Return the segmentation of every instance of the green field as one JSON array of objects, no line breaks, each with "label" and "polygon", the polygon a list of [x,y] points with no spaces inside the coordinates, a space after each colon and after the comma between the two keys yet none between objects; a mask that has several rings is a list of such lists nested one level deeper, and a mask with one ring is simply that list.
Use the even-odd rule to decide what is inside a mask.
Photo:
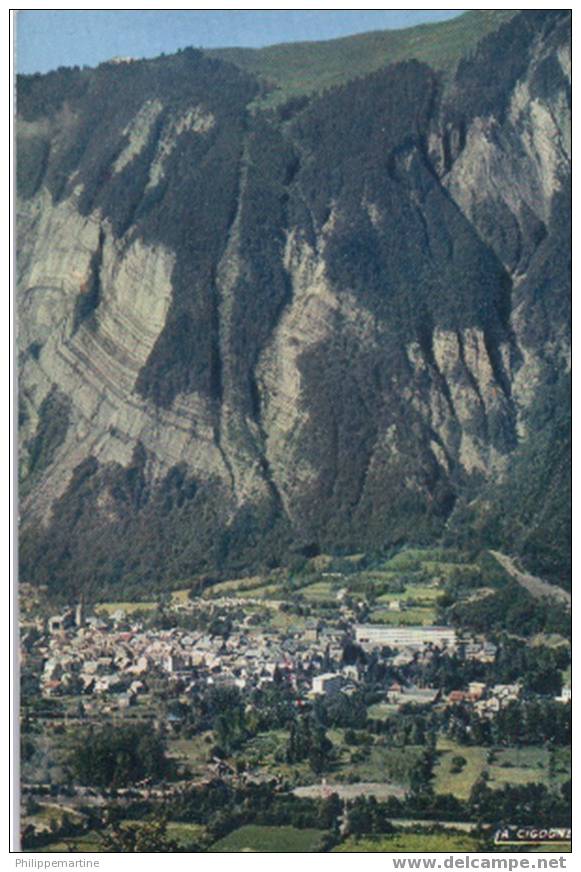
[{"label": "green field", "polygon": [[[382,569],[361,574],[367,581],[376,584],[379,594],[375,608],[371,615],[371,620],[376,623],[382,623],[394,626],[417,625],[432,625],[437,618],[436,602],[443,592],[438,585],[426,583],[425,564],[422,560],[422,555],[433,556],[439,552],[411,549],[401,552],[382,565]],[[391,602],[399,602],[401,607],[400,611],[391,611],[388,607]],[[403,590],[389,589],[402,586]],[[440,565],[432,562],[432,566]],[[413,581],[417,576],[417,584]],[[455,564],[445,564],[451,567]]]},{"label": "green field", "polygon": [[397,712],[399,707],[400,706],[386,703],[377,703],[368,707],[367,712],[369,718],[380,720],[385,720],[388,718],[393,717]]},{"label": "green field", "polygon": [[244,604],[243,608],[246,615],[260,614],[260,620],[255,624],[247,628],[247,632],[252,633],[253,631],[276,630],[287,632],[301,631],[304,629],[307,618],[296,615],[290,612],[282,611],[271,603],[265,600],[264,605],[252,603]]},{"label": "green field", "polygon": [[321,842],[324,832],[316,829],[304,829],[300,830],[289,826],[276,827],[249,825],[242,827],[216,842],[210,849],[211,852],[317,852],[320,848]]},{"label": "green field", "polygon": [[293,96],[327,89],[390,64],[413,58],[425,62],[438,69],[451,69],[489,31],[493,30],[515,13],[508,10],[493,11],[472,11],[448,21],[397,30],[376,31],[336,40],[275,45],[260,49],[230,48],[209,50],[207,54],[224,59],[262,77],[278,87],[265,102],[272,104]]},{"label": "green field", "polygon": [[205,590],[202,595],[204,599],[232,595],[238,595],[260,587],[265,584],[265,579],[261,576],[249,577],[229,580],[215,584]]},{"label": "green field", "polygon": [[542,847],[531,847],[527,853],[558,853],[563,854],[572,852],[572,842],[567,842],[561,845],[550,844],[543,845]]},{"label": "green field", "polygon": [[192,823],[169,822],[167,826],[167,834],[169,838],[176,841],[181,848],[186,848],[194,842],[198,842],[204,838],[206,831],[205,827],[201,825]]},{"label": "green field", "polygon": [[430,560],[426,560],[422,562],[422,566],[425,571],[435,576],[443,576],[448,577],[455,571],[478,571],[479,567],[476,563],[450,562],[445,557],[441,560],[436,561]]},{"label": "green field", "polygon": [[390,611],[384,608],[373,610],[370,615],[370,623],[383,624],[393,626],[430,626],[434,624],[436,617],[436,610],[433,608],[414,607],[399,611]]},{"label": "green field", "polygon": [[565,781],[571,778],[572,764],[572,751],[570,747],[559,747],[554,750],[556,775]]},{"label": "green field", "polygon": [[285,746],[290,733],[286,730],[273,730],[259,733],[247,742],[245,746],[245,753],[264,760],[274,755],[278,750],[282,750]]},{"label": "green field", "polygon": [[297,630],[303,631],[306,624],[307,618],[300,616],[274,608],[270,610],[270,614],[268,620],[264,623],[264,627],[276,630],[291,631]]},{"label": "green field", "polygon": [[476,839],[464,833],[448,831],[439,833],[400,832],[389,836],[373,836],[358,838],[351,837],[333,849],[333,852],[394,852],[475,852],[479,850]]},{"label": "green field", "polygon": [[183,589],[173,590],[171,593],[171,600],[173,605],[181,604],[181,605],[185,604],[189,602],[189,595],[190,589],[188,588]]},{"label": "green field", "polygon": [[571,777],[570,766],[570,752],[566,749],[558,749],[555,765],[555,771],[551,772],[550,763],[550,752],[545,748],[538,746],[527,746],[519,748],[503,749],[495,753],[495,759],[493,764],[489,766],[490,780],[488,785],[492,788],[502,788],[506,783],[518,785],[539,782],[556,787]]},{"label": "green field", "polygon": [[102,852],[101,842],[97,833],[92,831],[76,837],[67,838],[32,850],[44,853],[62,853],[77,852],[81,853]]},{"label": "green field", "polygon": [[190,739],[181,738],[177,739],[170,739],[168,742],[168,755],[174,759],[187,766],[193,776],[201,776],[207,774],[208,760],[209,754],[213,741],[206,741],[209,736],[212,740],[212,733],[208,732],[203,734],[197,735]]},{"label": "green field", "polygon": [[[408,787],[411,770],[423,752],[423,748],[419,746],[408,746],[404,748],[399,747],[395,748],[374,745],[369,748],[369,753],[360,762],[357,758],[361,752],[360,748],[352,747],[347,753],[343,753],[341,763],[337,770],[343,776],[343,781],[346,776],[355,776],[360,782],[391,782],[403,787]],[[349,758],[354,756],[357,762],[352,762]]]},{"label": "green field", "polygon": [[[565,645],[569,649],[571,645],[571,641],[565,637],[557,633],[538,633],[530,638],[529,644],[533,647],[540,646],[552,648],[558,648]],[[571,679],[569,673],[569,681],[565,683],[570,684]]]},{"label": "green field", "polygon": [[450,552],[445,549],[406,548],[381,564],[380,569],[387,571],[399,571],[410,570],[412,571],[420,569],[422,565],[428,562],[434,565],[438,566],[442,563],[448,564],[452,562]]},{"label": "green field", "polygon": [[156,609],[158,604],[154,601],[147,601],[145,602],[111,602],[96,604],[94,608],[96,613],[101,612],[111,615],[120,610],[124,611],[127,615],[142,611],[146,612]]},{"label": "green field", "polygon": [[430,586],[423,584],[408,584],[403,592],[388,592],[378,597],[377,603],[388,603],[392,601],[397,601],[405,603],[411,600],[430,606],[442,595],[442,590],[437,586]]},{"label": "green field", "polygon": [[282,595],[278,584],[269,583],[265,584],[264,581],[262,584],[251,588],[238,590],[235,595],[240,598],[259,599],[280,599]]},{"label": "green field", "polygon": [[304,598],[310,601],[317,602],[336,601],[336,593],[338,589],[344,585],[323,581],[319,581],[305,587],[301,588],[300,593]]},{"label": "green field", "polygon": [[[452,741],[445,738],[439,738],[437,743],[438,761],[435,768],[434,789],[436,793],[451,794],[462,800],[468,799],[473,785],[486,767],[487,748],[476,746],[461,746]],[[457,755],[464,757],[467,762],[460,772],[456,773],[452,772],[452,758]]]},{"label": "green field", "polygon": [[[460,799],[467,799],[473,785],[485,769],[489,775],[488,786],[493,789],[500,789],[506,784],[520,785],[532,783],[543,783],[556,789],[565,781],[571,777],[570,758],[570,749],[556,749],[553,770],[550,765],[550,753],[546,748],[539,746],[529,746],[496,750],[492,762],[486,762],[490,749],[479,746],[463,746],[445,738],[440,738],[437,745],[438,759],[435,769],[434,788],[437,793],[450,793]],[[467,762],[460,772],[452,772],[452,758],[457,755],[464,757]]]}]

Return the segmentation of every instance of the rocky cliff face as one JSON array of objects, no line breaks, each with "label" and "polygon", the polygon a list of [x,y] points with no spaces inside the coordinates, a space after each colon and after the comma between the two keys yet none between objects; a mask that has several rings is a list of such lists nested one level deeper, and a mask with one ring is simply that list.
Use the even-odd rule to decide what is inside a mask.
[{"label": "rocky cliff face", "polygon": [[[568,14],[525,12],[504,23],[446,78],[415,61],[398,64],[278,111],[255,110],[260,81],[231,65],[189,50],[170,58],[24,78],[19,88],[18,308],[19,312],[22,552],[22,576],[61,588],[98,589],[169,583],[206,569],[282,561],[295,549],[381,548],[400,541],[466,533],[543,558],[546,570],[564,580],[562,514],[568,499],[560,496],[558,530],[538,544],[546,527],[546,494],[567,482],[561,398],[569,365],[569,270],[570,57]],[[538,472],[540,492],[528,489],[519,504],[520,485]],[[504,516],[506,493],[512,492],[513,526]]]}]

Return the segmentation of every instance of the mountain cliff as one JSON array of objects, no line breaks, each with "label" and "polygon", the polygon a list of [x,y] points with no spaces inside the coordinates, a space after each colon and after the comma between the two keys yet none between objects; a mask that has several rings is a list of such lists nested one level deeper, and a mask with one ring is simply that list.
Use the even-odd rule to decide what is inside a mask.
[{"label": "mountain cliff", "polygon": [[411,30],[397,45],[377,43],[372,70],[365,68],[356,37],[337,85],[324,71],[336,68],[347,47],[328,43],[303,85],[288,60],[294,48],[261,53],[183,51],[173,56],[19,78],[17,229],[21,546],[21,578],[67,593],[163,588],[199,573],[278,564],[301,552],[380,550],[401,542],[444,539],[509,548],[555,581],[568,585],[570,205],[570,15],[559,11],[514,13],[471,13],[444,25]]}]

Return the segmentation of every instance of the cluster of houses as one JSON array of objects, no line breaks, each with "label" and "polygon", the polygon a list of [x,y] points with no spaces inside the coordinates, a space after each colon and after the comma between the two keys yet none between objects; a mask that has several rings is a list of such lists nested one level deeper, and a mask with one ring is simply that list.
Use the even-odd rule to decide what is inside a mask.
[{"label": "cluster of houses", "polygon": [[511,684],[499,684],[489,687],[483,682],[474,681],[469,683],[467,690],[452,690],[448,696],[448,704],[453,705],[462,703],[470,705],[480,718],[490,718],[511,703],[521,698],[523,690],[519,683]]},{"label": "cluster of houses", "polygon": [[454,690],[445,695],[439,688],[428,687],[405,686],[396,681],[391,684],[386,695],[386,702],[401,707],[408,704],[453,706],[460,704],[470,705],[482,717],[490,717],[512,701],[520,698],[522,694],[521,684],[488,686],[483,682],[474,681],[469,683],[467,690]]},{"label": "cluster of houses", "polygon": [[[205,686],[249,688],[261,687],[276,680],[282,674],[298,692],[333,693],[338,682],[327,682],[325,674],[330,669],[339,669],[341,691],[354,690],[358,675],[357,667],[343,667],[342,662],[344,632],[330,628],[321,629],[317,621],[309,621],[301,632],[290,636],[279,631],[244,627],[225,638],[176,628],[165,630],[144,628],[141,622],[129,620],[124,613],[115,614],[110,622],[94,616],[86,620],[81,606],[48,619],[46,632],[35,644],[35,653],[43,662],[40,684],[43,696],[83,695],[90,696],[112,696],[117,707],[124,708],[134,703],[139,695],[147,692],[152,679],[163,680],[169,688],[175,684],[183,692]],[[317,686],[317,675],[323,680]]]},{"label": "cluster of houses", "polygon": [[[427,662],[439,653],[456,653],[465,658],[493,662],[498,647],[483,638],[461,639],[455,630],[449,627],[419,626],[398,627],[359,623],[346,630],[311,618],[296,632],[242,626],[226,638],[199,631],[148,629],[138,620],[131,619],[123,612],[116,613],[107,621],[97,615],[87,618],[82,603],[49,618],[35,644],[35,654],[43,664],[40,683],[42,696],[82,696],[105,700],[110,707],[124,709],[136,703],[139,696],[148,692],[154,679],[168,689],[174,687],[182,693],[205,687],[237,687],[241,690],[259,688],[283,676],[300,695],[313,697],[355,693],[360,680],[359,666],[343,663],[344,642],[351,637],[365,650],[379,652],[388,664],[397,667]],[[387,691],[386,702],[395,705],[469,704],[482,718],[490,717],[523,694],[520,684],[489,686],[481,682],[471,682],[467,689],[454,690],[445,697],[438,688],[407,686],[394,682]],[[564,688],[559,700],[566,703],[571,697],[570,688]]]},{"label": "cluster of houses", "polygon": [[[497,713],[511,703],[520,699],[524,693],[521,683],[488,685],[484,682],[473,681],[468,684],[467,689],[457,689],[445,694],[439,689],[434,687],[405,686],[397,682],[393,682],[388,689],[385,702],[400,707],[410,704],[421,705],[429,705],[436,704],[444,706],[467,705],[482,719],[492,718]],[[555,698],[558,702],[566,703],[571,702],[571,687],[565,686],[562,690],[561,695]]]}]

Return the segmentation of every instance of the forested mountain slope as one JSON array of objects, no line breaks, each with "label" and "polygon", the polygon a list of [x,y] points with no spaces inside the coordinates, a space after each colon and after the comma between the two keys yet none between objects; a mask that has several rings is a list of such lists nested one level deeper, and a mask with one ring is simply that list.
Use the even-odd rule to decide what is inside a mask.
[{"label": "forested mountain slope", "polygon": [[260,71],[190,49],[169,57],[23,77],[18,82],[18,260],[21,577],[62,592],[137,591],[198,574],[282,563],[296,552],[379,550],[404,541],[464,540],[523,555],[532,570],[569,584],[570,122],[570,15],[559,11],[529,11],[494,20],[483,15],[481,39],[474,38],[444,67],[413,57],[360,73],[329,90],[324,82],[285,102]]}]

